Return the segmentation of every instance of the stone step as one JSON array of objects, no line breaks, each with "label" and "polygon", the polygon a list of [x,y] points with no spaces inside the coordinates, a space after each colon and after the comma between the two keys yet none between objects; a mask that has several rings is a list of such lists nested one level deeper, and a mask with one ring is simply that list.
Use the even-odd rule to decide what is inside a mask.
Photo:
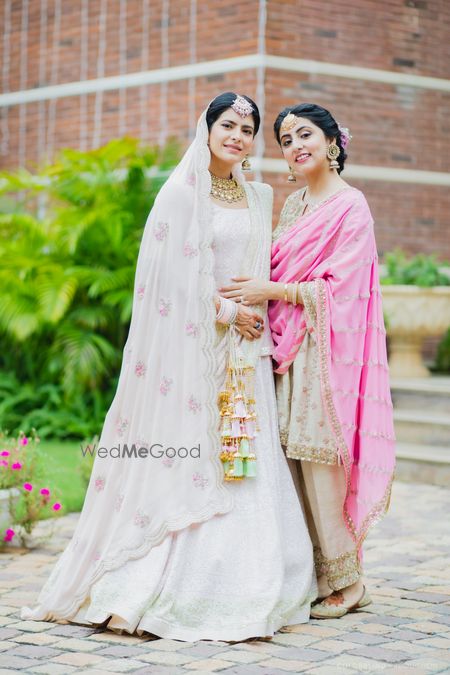
[{"label": "stone step", "polygon": [[450,487],[450,446],[446,447],[433,445],[422,445],[411,443],[405,443],[397,442],[396,447],[396,455],[397,459],[396,472],[396,479],[411,482],[417,482],[448,487]]},{"label": "stone step", "polygon": [[429,378],[413,379],[401,379],[391,378],[391,387],[392,397],[395,409],[402,410],[417,410],[447,413],[450,417],[450,377],[442,376],[433,376]]},{"label": "stone step", "polygon": [[434,412],[428,410],[412,409],[407,410],[394,408],[394,422],[396,437],[397,441],[401,443],[411,443],[415,444],[446,447],[450,447],[450,415],[440,411]]}]

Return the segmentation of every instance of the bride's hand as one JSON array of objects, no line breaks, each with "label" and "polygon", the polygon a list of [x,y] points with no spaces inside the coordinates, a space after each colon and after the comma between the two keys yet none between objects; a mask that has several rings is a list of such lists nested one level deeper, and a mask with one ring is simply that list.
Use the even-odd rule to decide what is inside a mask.
[{"label": "bride's hand", "polygon": [[256,313],[241,304],[238,307],[238,313],[236,318],[235,325],[238,331],[245,339],[252,340],[260,338],[264,329],[264,323],[263,318]]},{"label": "bride's hand", "polygon": [[262,304],[269,299],[269,294],[270,282],[260,279],[253,279],[246,277],[238,277],[231,280],[237,283],[219,289],[219,293],[225,298],[231,299],[239,303],[246,305],[255,305]]}]

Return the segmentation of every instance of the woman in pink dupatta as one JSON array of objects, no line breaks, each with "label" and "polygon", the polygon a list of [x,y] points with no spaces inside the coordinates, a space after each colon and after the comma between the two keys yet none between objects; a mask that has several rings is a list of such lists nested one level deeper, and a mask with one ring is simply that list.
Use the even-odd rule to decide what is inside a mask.
[{"label": "woman in pink dupatta", "polygon": [[362,582],[362,544],[369,528],[388,508],[394,468],[394,432],[376,246],[370,209],[362,192],[348,185],[340,176],[346,157],[345,148],[350,138],[348,130],[340,127],[329,112],[317,104],[303,104],[282,111],[274,122],[275,135],[290,168],[289,181],[295,181],[297,173],[306,183],[306,187],[291,194],[286,201],[273,236],[271,282],[238,277],[235,284],[221,290],[225,296],[252,305],[270,300],[269,317],[275,347],[274,354],[281,439],[303,501],[314,546],[320,599],[310,614],[316,618],[336,618],[372,602]]}]

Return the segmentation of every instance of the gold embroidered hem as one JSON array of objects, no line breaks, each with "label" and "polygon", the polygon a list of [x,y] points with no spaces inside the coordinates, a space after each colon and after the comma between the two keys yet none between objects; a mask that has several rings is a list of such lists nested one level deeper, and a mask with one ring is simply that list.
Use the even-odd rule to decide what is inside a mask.
[{"label": "gold embroidered hem", "polygon": [[335,591],[341,590],[357,582],[362,573],[358,555],[356,550],[341,554],[335,558],[327,559],[322,553],[320,547],[316,546],[314,549],[314,559],[317,576],[326,576],[328,586]]},{"label": "gold embroidered hem", "polygon": [[291,459],[308,461],[318,463],[320,464],[333,465],[339,464],[339,456],[334,448],[308,446],[291,444],[282,440],[282,443],[285,447],[285,453],[287,457]]}]

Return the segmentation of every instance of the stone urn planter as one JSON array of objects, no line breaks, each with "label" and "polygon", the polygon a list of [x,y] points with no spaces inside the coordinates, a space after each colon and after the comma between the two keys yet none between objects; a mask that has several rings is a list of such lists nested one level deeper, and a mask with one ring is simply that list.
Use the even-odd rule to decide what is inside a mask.
[{"label": "stone urn planter", "polygon": [[423,362],[422,349],[424,339],[428,337],[440,337],[450,325],[450,286],[436,286],[427,288],[411,285],[382,285],[383,308],[387,323],[386,327],[389,338],[390,353],[389,362],[391,378],[402,377],[416,378],[429,376],[430,372]]},{"label": "stone urn planter", "polygon": [[0,489],[0,536],[3,536],[4,531],[11,526],[10,507],[11,501],[13,507],[16,505],[20,495],[19,489],[14,487],[6,489]]}]

